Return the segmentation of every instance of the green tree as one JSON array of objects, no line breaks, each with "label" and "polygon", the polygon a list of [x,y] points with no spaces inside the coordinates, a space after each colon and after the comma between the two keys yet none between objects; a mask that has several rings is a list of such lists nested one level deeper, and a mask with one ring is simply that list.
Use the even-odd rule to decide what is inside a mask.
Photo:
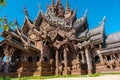
[{"label": "green tree", "polygon": [[2,7],[6,6],[6,0],[0,0],[0,4]]},{"label": "green tree", "polygon": [[[13,23],[10,21],[11,22],[7,22],[7,20],[4,20],[4,19],[0,17],[0,29],[2,29],[2,31],[8,31],[9,29],[13,29],[14,27]],[[6,5],[6,0],[0,0],[0,6],[5,7]]]},{"label": "green tree", "polygon": [[0,18],[0,28],[4,31],[8,31],[9,29],[13,29],[14,27],[13,23],[11,21],[7,23],[7,20],[5,25],[5,20],[2,18]]}]

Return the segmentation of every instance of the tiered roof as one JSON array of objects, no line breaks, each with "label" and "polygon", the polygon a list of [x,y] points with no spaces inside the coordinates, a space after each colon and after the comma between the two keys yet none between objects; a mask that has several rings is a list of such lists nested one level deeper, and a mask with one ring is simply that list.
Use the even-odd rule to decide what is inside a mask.
[{"label": "tiered roof", "polygon": [[[27,47],[32,48],[39,51],[34,45],[30,43],[36,41],[29,38],[29,36],[34,33],[37,37],[37,39],[35,40],[44,40],[49,39],[54,42],[58,35],[64,39],[68,38],[66,39],[73,41],[71,40],[78,41],[80,43],[84,42],[85,41],[89,41],[93,44],[100,44],[106,42],[107,46],[107,48],[111,48],[109,47],[113,46],[112,48],[120,44],[119,42],[120,40],[120,34],[118,33],[111,35],[107,36],[107,40],[105,37],[104,28],[105,21],[105,17],[104,17],[99,26],[93,29],[89,30],[87,18],[87,9],[81,18],[79,19],[76,18],[76,10],[71,10],[69,6],[68,0],[66,2],[66,12],[64,9],[62,5],[62,4],[61,0],[57,0],[56,4],[55,2],[54,4],[54,0],[52,0],[52,4],[47,8],[47,12],[45,13],[44,14],[40,8],[36,19],[33,21],[30,20],[26,7],[24,8],[25,18],[23,25],[21,29],[17,26],[19,26],[17,22],[15,20],[16,29],[15,31],[11,31],[3,32],[3,36],[6,37],[9,35],[13,36],[21,41],[22,45]],[[48,24],[47,27],[45,25],[42,25],[43,21],[46,24]],[[46,27],[46,29],[44,28]],[[13,44],[15,44],[14,42]]]}]

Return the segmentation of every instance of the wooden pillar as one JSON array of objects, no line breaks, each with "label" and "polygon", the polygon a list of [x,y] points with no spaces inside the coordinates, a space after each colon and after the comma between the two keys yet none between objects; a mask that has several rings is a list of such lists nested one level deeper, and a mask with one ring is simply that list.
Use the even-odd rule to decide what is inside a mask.
[{"label": "wooden pillar", "polygon": [[104,55],[106,61],[107,61],[107,57],[108,56]]},{"label": "wooden pillar", "polygon": [[59,53],[57,49],[56,52],[56,57],[55,55],[56,63],[56,75],[60,74],[59,73],[59,58],[58,57]]},{"label": "wooden pillar", "polygon": [[110,55],[111,61],[113,59],[112,55]]},{"label": "wooden pillar", "polygon": [[88,70],[88,74],[92,74],[93,72],[93,67],[92,62],[91,58],[92,60],[91,55],[89,51],[89,46],[87,46],[89,45],[85,46],[85,51],[87,64]]},{"label": "wooden pillar", "polygon": [[118,53],[118,57],[120,60],[120,53]]},{"label": "wooden pillar", "polygon": [[44,60],[43,53],[43,49],[41,49],[41,53],[40,62],[43,62]]},{"label": "wooden pillar", "polygon": [[100,59],[101,64],[104,64],[104,60],[102,54],[100,52],[101,48],[102,50],[102,46],[103,45],[99,44],[99,48],[98,52]]},{"label": "wooden pillar", "polygon": [[78,53],[77,56],[77,61],[80,62],[79,56],[80,57]]},{"label": "wooden pillar", "polygon": [[68,61],[67,56],[68,48],[65,48],[64,51],[64,67],[65,65],[63,74],[66,75],[68,74],[68,63],[67,59]]},{"label": "wooden pillar", "polygon": [[102,54],[101,56],[100,50],[96,51],[98,52],[100,59],[100,63],[103,64],[104,64],[104,60]]},{"label": "wooden pillar", "polygon": [[44,60],[44,55],[43,57],[44,53],[44,49],[46,45],[47,44],[42,41],[40,41],[39,45],[41,45],[37,47],[39,47],[41,52],[39,53],[41,53],[40,62],[43,62]]},{"label": "wooden pillar", "polygon": [[67,53],[65,48],[64,50],[64,64],[66,68],[67,66]]},{"label": "wooden pillar", "polygon": [[115,52],[114,54],[111,55],[113,55],[113,59],[115,59],[116,61],[117,57],[115,56]]},{"label": "wooden pillar", "polygon": [[84,52],[82,51],[81,50],[82,62],[85,63],[85,61]]},{"label": "wooden pillar", "polygon": [[23,52],[22,53],[22,58],[21,56],[22,60],[21,58],[22,62],[27,62],[27,53]]}]

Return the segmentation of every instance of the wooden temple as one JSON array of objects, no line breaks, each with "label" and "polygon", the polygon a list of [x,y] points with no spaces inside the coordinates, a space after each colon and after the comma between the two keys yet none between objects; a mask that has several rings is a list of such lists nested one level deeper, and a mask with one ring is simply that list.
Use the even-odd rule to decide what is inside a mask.
[{"label": "wooden temple", "polygon": [[[5,39],[0,42],[0,76],[22,77],[23,76],[40,76],[61,75],[67,75],[74,74],[72,75],[79,74],[79,75],[86,74],[91,74],[96,72],[105,73],[116,72],[120,72],[120,32],[109,35],[107,35],[106,36],[104,27],[106,18],[104,17],[100,24],[96,28],[89,30],[89,27],[87,17],[87,9],[81,18],[79,20],[76,16],[76,10],[71,10],[68,1],[66,1],[66,8],[65,10],[63,6],[61,0],[57,0],[56,3],[52,0],[51,5],[48,6],[45,14],[40,8],[38,14],[35,20],[33,22],[29,17],[29,16],[28,12],[26,8],[24,8],[25,17],[24,21],[23,26],[19,26],[17,20],[14,21],[15,25],[15,30],[8,29],[8,30],[3,32],[1,36]],[[4,17],[4,25],[8,25],[6,17]],[[6,61],[4,63],[3,60],[4,57],[6,57]]]}]

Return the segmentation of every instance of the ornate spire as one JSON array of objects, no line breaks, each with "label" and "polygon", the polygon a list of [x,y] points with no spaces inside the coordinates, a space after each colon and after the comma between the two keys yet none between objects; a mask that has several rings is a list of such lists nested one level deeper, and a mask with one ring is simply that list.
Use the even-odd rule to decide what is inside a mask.
[{"label": "ornate spire", "polygon": [[38,8],[40,11],[41,7],[39,1],[38,4]]},{"label": "ornate spire", "polygon": [[7,25],[7,18],[8,17],[4,16],[4,23],[3,21],[4,25]]},{"label": "ornate spire", "polygon": [[58,17],[64,17],[64,8],[63,8],[61,0],[57,0],[57,4],[56,5]]},{"label": "ornate spire", "polygon": [[71,10],[70,9],[68,0],[66,0],[66,14],[70,12]]},{"label": "ornate spire", "polygon": [[21,38],[22,35],[18,26],[18,23],[16,19],[14,19],[14,23],[16,26],[16,31]]},{"label": "ornate spire", "polygon": [[104,26],[106,20],[106,16],[104,16],[102,21],[99,23]]},{"label": "ornate spire", "polygon": [[38,7],[40,14],[43,14],[42,9],[39,2],[38,3]]},{"label": "ornate spire", "polygon": [[87,17],[88,10],[86,8],[86,10],[83,16],[86,17]]},{"label": "ornate spire", "polygon": [[54,5],[54,0],[52,0],[52,5]]},{"label": "ornate spire", "polygon": [[3,24],[4,28],[3,26],[4,31],[8,31],[10,29],[8,24],[7,21],[7,17],[5,16],[4,15]]},{"label": "ornate spire", "polygon": [[28,18],[28,12],[25,6],[24,7],[24,13]]},{"label": "ornate spire", "polygon": [[62,4],[61,0],[57,0],[57,5],[60,4]]},{"label": "ornate spire", "polygon": [[16,19],[14,19],[14,24],[18,26],[18,23]]}]

